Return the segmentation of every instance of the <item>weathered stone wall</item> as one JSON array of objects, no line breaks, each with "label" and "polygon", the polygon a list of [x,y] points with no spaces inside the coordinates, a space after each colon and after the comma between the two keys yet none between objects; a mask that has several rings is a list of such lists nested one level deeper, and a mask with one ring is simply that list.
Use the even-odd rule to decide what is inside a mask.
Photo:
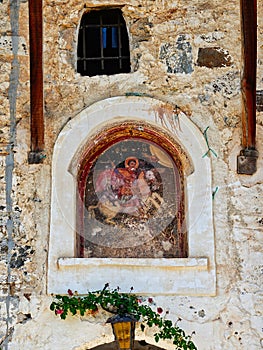
[{"label": "weathered stone wall", "polygon": [[[216,152],[217,157],[211,154],[214,201],[214,218],[217,271],[217,297],[155,297],[164,308],[169,308],[171,318],[181,317],[184,321],[180,324],[189,332],[195,331],[194,339],[200,350],[219,349],[257,350],[263,347],[261,322],[262,310],[262,256],[261,252],[263,215],[262,210],[262,151],[263,32],[263,3],[258,0],[257,147],[259,152],[258,171],[252,176],[238,175],[236,171],[236,158],[240,151],[241,135],[241,96],[240,91],[241,61],[239,1],[207,1],[129,0],[125,2],[103,0],[43,0],[44,24],[44,54],[45,148],[46,159],[41,165],[28,165],[27,158],[30,148],[29,53],[28,17],[28,2],[24,0],[1,0],[0,5],[0,92],[0,197],[0,282],[0,348],[17,350],[28,349],[85,349],[84,345],[93,346],[109,340],[110,329],[100,324],[101,319],[86,322],[77,318],[63,322],[51,314],[49,308],[50,297],[46,295],[46,274],[49,228],[51,161],[54,143],[62,127],[81,110],[99,100],[132,92],[149,95],[162,101],[177,104],[186,115],[203,131],[208,127],[207,133],[210,147]],[[88,8],[107,5],[124,5],[122,9],[127,25],[130,39],[132,70],[130,74],[108,76],[82,77],[76,73],[76,51],[78,27],[83,12]],[[152,340],[150,331],[147,340]]]}]

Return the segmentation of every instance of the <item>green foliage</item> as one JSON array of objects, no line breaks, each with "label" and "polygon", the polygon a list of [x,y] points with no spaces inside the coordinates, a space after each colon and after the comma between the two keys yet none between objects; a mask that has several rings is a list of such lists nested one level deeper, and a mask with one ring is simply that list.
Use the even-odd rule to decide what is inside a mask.
[{"label": "green foliage", "polygon": [[209,125],[204,131],[203,133],[208,149],[206,153],[202,156],[202,158],[207,157],[210,152],[216,157],[218,157],[216,153],[210,146],[208,140],[207,132],[209,128]]},{"label": "green foliage", "polygon": [[99,311],[99,307],[113,314],[125,315],[128,314],[132,316],[141,323],[141,330],[145,331],[145,324],[149,327],[157,326],[159,329],[154,335],[155,340],[157,343],[160,339],[167,340],[171,340],[177,350],[198,350],[192,341],[190,336],[187,336],[183,330],[178,325],[160,315],[164,312],[159,306],[155,312],[152,308],[155,304],[152,298],[145,299],[132,293],[121,293],[118,288],[113,290],[109,289],[109,284],[106,284],[104,288],[101,290],[90,292],[84,296],[79,296],[76,291],[74,294],[69,288],[68,295],[55,295],[53,301],[50,306],[50,310],[55,312],[55,314],[60,316],[61,319],[66,319],[69,313],[76,315],[78,311],[82,316],[87,312],[94,315]]}]

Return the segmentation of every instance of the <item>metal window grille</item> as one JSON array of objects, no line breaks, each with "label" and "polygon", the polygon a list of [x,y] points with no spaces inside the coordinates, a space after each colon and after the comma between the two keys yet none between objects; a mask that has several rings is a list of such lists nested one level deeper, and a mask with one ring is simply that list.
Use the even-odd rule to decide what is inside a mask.
[{"label": "metal window grille", "polygon": [[80,26],[78,41],[78,51],[77,70],[81,75],[88,76],[101,75],[105,74],[107,75],[130,72],[130,62],[129,43],[126,25],[121,12],[119,9],[113,9],[109,10],[92,11],[83,15]]}]

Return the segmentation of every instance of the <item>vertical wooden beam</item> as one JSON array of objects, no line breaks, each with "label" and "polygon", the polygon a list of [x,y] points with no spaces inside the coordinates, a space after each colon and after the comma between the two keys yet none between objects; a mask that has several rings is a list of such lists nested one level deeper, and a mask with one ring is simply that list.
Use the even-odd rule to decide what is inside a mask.
[{"label": "vertical wooden beam", "polygon": [[44,158],[43,149],[44,151],[44,126],[43,103],[43,29],[42,6],[42,0],[29,0],[29,26],[30,48],[30,91],[31,113],[31,150],[28,157],[29,163],[33,164],[42,162]]},{"label": "vertical wooden beam", "polygon": [[242,48],[243,68],[241,84],[243,108],[242,109],[242,148],[240,155],[238,156],[237,169],[238,173],[243,174],[251,175],[257,171],[256,164],[258,153],[256,150],[256,77],[257,55],[257,0],[240,0],[241,16],[241,28]]}]

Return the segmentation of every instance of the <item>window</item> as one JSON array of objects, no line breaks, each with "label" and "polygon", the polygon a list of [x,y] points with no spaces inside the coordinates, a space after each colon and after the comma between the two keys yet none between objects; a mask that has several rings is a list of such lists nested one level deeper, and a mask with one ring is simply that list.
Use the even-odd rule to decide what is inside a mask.
[{"label": "window", "polygon": [[84,14],[82,18],[79,31],[77,56],[78,54],[77,65],[77,72],[84,76],[107,75],[130,72],[130,65],[129,42],[125,23],[120,9],[111,9],[107,10],[94,10]]},{"label": "window", "polygon": [[[135,96],[108,98],[91,105],[68,122],[58,137],[54,148],[52,164],[52,188],[50,218],[50,232],[48,266],[48,293],[64,293],[70,287],[82,294],[88,290],[98,290],[109,281],[113,287],[119,286],[128,291],[132,285],[138,294],[208,295],[216,295],[216,280],[215,249],[212,209],[211,163],[209,157],[202,157],[207,151],[207,145],[202,133],[183,112],[179,114],[180,127],[175,123],[176,119],[173,113],[174,107],[155,99]],[[147,184],[148,198],[150,193],[157,192],[156,200],[157,208],[151,207],[154,212],[152,218],[159,215],[158,204],[167,202],[170,206],[175,203],[172,212],[177,221],[173,226],[177,229],[172,233],[186,232],[182,241],[185,245],[182,256],[176,254],[176,244],[169,250],[164,249],[159,257],[154,254],[147,257],[132,255],[124,258],[121,254],[115,257],[112,251],[108,255],[105,251],[89,253],[89,247],[84,244],[86,234],[91,235],[98,232],[101,228],[90,231],[90,223],[85,221],[92,213],[97,220],[96,225],[104,224],[107,219],[111,221],[102,226],[102,235],[113,228],[121,229],[122,220],[130,220],[130,217],[118,211],[118,215],[110,218],[102,214],[97,208],[99,201],[103,202],[103,192],[105,183],[99,181],[99,176],[106,170],[121,172],[125,169],[125,163],[132,166],[130,156],[135,157],[133,166],[145,174],[147,170],[152,170],[159,184],[169,183],[167,189],[161,188],[156,191]],[[127,201],[119,186],[113,188],[110,193],[119,196],[119,200]],[[128,147],[135,150],[133,154],[125,153],[129,143],[134,143]],[[89,203],[87,199],[89,190],[93,191]],[[174,200],[169,199],[169,190]],[[180,227],[180,223],[184,224],[185,228]],[[83,255],[79,254],[84,247]],[[130,228],[129,233],[134,233]]]}]

